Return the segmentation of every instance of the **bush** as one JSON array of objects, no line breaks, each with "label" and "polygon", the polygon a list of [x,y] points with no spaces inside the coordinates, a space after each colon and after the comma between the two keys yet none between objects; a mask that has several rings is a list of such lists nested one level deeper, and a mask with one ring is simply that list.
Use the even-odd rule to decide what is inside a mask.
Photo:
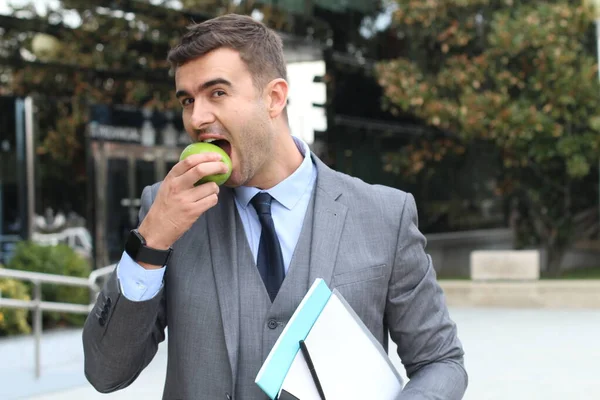
[{"label": "bush", "polygon": [[[0,308],[0,336],[4,336],[18,334],[26,334],[31,332],[30,326],[27,320],[28,316],[28,310],[24,309]],[[10,279],[0,279],[0,297],[22,300],[29,300],[28,289],[26,285],[21,281]]]},{"label": "bush", "polygon": [[[7,265],[8,268],[18,270],[87,278],[91,272],[91,268],[87,261],[68,246],[64,244],[53,246],[46,246],[37,244],[30,241],[24,241],[18,243],[13,256]],[[43,301],[83,304],[89,304],[89,288],[50,284],[42,285],[42,297]],[[44,312],[44,327],[50,327],[58,325],[82,325],[85,320],[85,315],[53,312]],[[31,294],[33,289],[32,284],[28,284]]]}]

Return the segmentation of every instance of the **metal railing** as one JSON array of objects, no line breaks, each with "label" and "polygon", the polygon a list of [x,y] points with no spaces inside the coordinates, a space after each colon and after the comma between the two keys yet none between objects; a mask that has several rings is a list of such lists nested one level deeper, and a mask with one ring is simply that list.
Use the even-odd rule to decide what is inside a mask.
[{"label": "metal railing", "polygon": [[[44,311],[62,312],[80,314],[88,314],[94,307],[97,295],[101,291],[102,285],[98,283],[98,280],[105,277],[113,271],[116,265],[114,264],[92,271],[88,278],[84,278],[15,270],[0,268],[0,278],[9,278],[24,281],[30,281],[33,285],[33,296],[32,300],[24,300],[4,298],[0,295],[0,308],[28,309],[33,311],[33,317],[35,372],[36,379],[41,376],[41,346],[42,324],[42,315]],[[78,304],[55,302],[46,302],[42,300],[42,284],[53,284],[80,287],[86,287],[90,289],[90,304]]]}]

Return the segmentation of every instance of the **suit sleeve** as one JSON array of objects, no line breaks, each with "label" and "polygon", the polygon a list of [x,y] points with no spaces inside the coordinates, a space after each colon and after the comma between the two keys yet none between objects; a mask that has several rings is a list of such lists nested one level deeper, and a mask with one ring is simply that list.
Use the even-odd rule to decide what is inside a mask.
[{"label": "suit sleeve", "polygon": [[[97,391],[104,393],[112,392],[129,386],[154,357],[158,348],[158,344],[165,339],[164,331],[167,324],[165,310],[164,287],[161,287],[156,295],[146,301],[132,301],[123,295],[117,274],[117,266],[110,276],[98,297],[95,306],[86,319],[83,331],[84,365],[85,376]],[[142,206],[140,210],[140,221],[144,218],[152,202],[151,187],[146,187],[142,193]]]},{"label": "suit sleeve", "polygon": [[410,380],[399,397],[398,400],[461,400],[468,384],[468,378],[464,365],[462,346],[458,338],[456,325],[450,318],[443,292],[436,280],[436,276],[431,259],[425,252],[426,239],[419,230],[416,205],[412,195],[406,194],[401,216],[395,260],[389,287],[386,309],[386,316],[391,338],[397,344],[398,354],[404,365]]}]

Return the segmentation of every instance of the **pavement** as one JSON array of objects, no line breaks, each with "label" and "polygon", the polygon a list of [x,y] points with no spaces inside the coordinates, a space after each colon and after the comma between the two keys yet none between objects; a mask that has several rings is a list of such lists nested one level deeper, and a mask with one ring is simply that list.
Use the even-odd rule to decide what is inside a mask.
[{"label": "pavement", "polygon": [[[451,316],[458,326],[459,335],[466,352],[465,361],[470,381],[465,400],[564,400],[591,400],[600,398],[600,310],[475,308],[450,307]],[[81,343],[81,329],[45,333],[42,342],[42,374],[39,380],[34,377],[33,337],[3,338],[0,343],[0,400],[23,399],[38,400],[161,399],[167,359],[166,342],[161,345],[154,359],[133,384],[117,393],[99,394],[87,383],[83,373],[83,355]],[[392,355],[392,361],[404,376],[404,371],[398,358]]]}]

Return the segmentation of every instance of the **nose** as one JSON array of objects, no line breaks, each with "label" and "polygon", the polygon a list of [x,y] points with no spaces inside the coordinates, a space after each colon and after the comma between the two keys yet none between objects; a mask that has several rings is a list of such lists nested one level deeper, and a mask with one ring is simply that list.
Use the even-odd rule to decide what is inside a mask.
[{"label": "nose", "polygon": [[207,105],[197,101],[194,104],[193,112],[190,118],[190,123],[191,127],[195,130],[199,130],[214,123],[215,121],[215,116],[211,109]]}]

